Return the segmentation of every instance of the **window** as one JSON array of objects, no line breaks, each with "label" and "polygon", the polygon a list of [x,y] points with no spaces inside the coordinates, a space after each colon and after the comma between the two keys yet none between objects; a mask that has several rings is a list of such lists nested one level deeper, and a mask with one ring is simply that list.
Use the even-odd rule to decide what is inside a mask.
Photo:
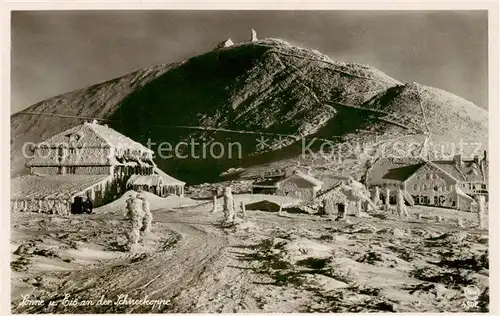
[{"label": "window", "polygon": [[75,154],[76,152],[76,148],[70,148],[69,151],[70,154]]},{"label": "window", "polygon": [[430,204],[430,202],[429,204],[430,200],[428,196],[420,196],[420,203],[426,205]]},{"label": "window", "polygon": [[76,174],[76,167],[67,167],[66,170],[67,168],[67,173],[70,174]]},{"label": "window", "polygon": [[415,191],[419,190],[419,185],[418,184],[414,184],[413,188]]},{"label": "window", "polygon": [[63,159],[64,155],[64,149],[61,145],[59,148],[58,146],[58,153],[57,151],[58,160],[60,163]]},{"label": "window", "polygon": [[486,190],[486,184],[482,184],[481,187],[481,189]]}]

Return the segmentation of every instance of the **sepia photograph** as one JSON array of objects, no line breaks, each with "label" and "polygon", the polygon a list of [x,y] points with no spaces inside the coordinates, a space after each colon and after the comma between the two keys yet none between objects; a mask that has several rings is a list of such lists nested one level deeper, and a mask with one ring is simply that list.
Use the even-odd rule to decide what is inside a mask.
[{"label": "sepia photograph", "polygon": [[8,253],[10,266],[10,307],[12,314],[311,313],[440,313],[490,312],[489,161],[489,107],[489,62],[491,16],[488,10],[203,10],[188,9],[64,10],[10,10],[10,222]]}]

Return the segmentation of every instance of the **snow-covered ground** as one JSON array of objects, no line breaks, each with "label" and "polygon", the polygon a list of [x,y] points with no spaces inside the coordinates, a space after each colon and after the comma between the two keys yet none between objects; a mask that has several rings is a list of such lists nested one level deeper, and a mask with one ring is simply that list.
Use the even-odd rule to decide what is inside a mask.
[{"label": "snow-covered ground", "polygon": [[[476,214],[424,207],[410,208],[410,218],[400,220],[389,214],[384,218],[357,218],[349,216],[347,221],[337,222],[328,217],[297,213],[280,216],[272,212],[248,211],[246,219],[238,218],[237,226],[226,228],[221,227],[222,213],[211,213],[212,203],[197,203],[188,199],[150,197],[154,216],[154,230],[130,253],[123,252],[126,224],[123,214],[126,196],[114,203],[96,210],[95,214],[60,217],[49,215],[22,213],[12,214],[12,312],[94,313],[223,312],[356,312],[367,311],[432,312],[465,312],[463,288],[468,285],[475,285],[482,291],[475,311],[485,310],[489,300],[488,231],[476,229]],[[148,298],[165,301],[162,306],[123,304],[76,306],[65,306],[61,303],[65,293],[79,300],[97,301],[102,296],[114,301],[125,294],[134,299]],[[22,294],[52,302],[54,306],[20,306]],[[252,202],[260,197],[240,195],[236,198]],[[464,229],[457,226],[458,217],[463,217]],[[437,223],[435,215],[443,219]],[[421,213],[420,220],[414,215]]]}]

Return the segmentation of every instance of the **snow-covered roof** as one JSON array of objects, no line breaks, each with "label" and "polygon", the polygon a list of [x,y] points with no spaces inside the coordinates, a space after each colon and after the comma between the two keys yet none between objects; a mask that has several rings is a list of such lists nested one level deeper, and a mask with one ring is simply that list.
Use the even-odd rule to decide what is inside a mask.
[{"label": "snow-covered roof", "polygon": [[303,173],[300,171],[295,171],[294,174],[287,178],[281,181],[282,182],[289,182],[287,181],[299,182],[302,184],[309,186],[322,186],[323,182],[317,179],[310,175]]},{"label": "snow-covered roof", "polygon": [[367,182],[372,185],[396,184],[405,181],[418,171],[422,166],[427,165],[432,167],[440,171],[457,182],[470,182],[481,181],[487,177],[488,171],[484,160],[478,164],[470,160],[465,161],[461,164],[457,164],[452,160],[448,160],[426,161],[420,158],[410,159],[404,159],[384,158],[376,162],[368,176]]},{"label": "snow-covered roof", "polygon": [[48,199],[64,199],[69,198],[81,192],[86,190],[95,185],[108,179],[111,175],[49,175],[45,176],[35,175],[28,175],[11,179],[11,200]]},{"label": "snow-covered roof", "polygon": [[161,181],[161,176],[157,175],[132,175],[127,182],[127,186],[131,185],[134,186],[159,186],[163,184],[162,179]]},{"label": "snow-covered roof", "polygon": [[[150,166],[155,164],[150,159],[153,151],[110,128],[104,125],[87,122],[58,134],[36,145],[38,149],[33,158],[27,163],[27,167],[34,166],[100,166],[119,165],[127,161],[138,161],[132,165]],[[58,147],[71,148],[65,150],[60,153]],[[147,161],[139,161],[144,158]]]},{"label": "snow-covered roof", "polygon": [[132,175],[129,179],[126,185],[139,186],[159,186],[170,185],[183,186],[185,183],[170,176],[159,169],[155,167],[154,174],[150,175]]},{"label": "snow-covered roof", "polygon": [[55,147],[62,145],[68,147],[111,147],[121,149],[140,150],[138,151],[152,153],[153,151],[111,128],[105,125],[101,125],[95,122],[86,122],[55,135],[37,145],[39,146],[43,144],[51,147]]},{"label": "snow-covered roof", "polygon": [[367,181],[370,185],[375,185],[398,184],[406,180],[417,171],[420,167],[424,165],[425,161],[419,158],[398,159],[394,158],[382,158],[377,160],[368,174]]},{"label": "snow-covered roof", "polygon": [[178,183],[185,184],[185,182],[179,180],[169,175],[157,167],[155,166],[153,169],[153,173],[161,176],[167,181],[170,183]]},{"label": "snow-covered roof", "polygon": [[125,149],[135,150],[139,150],[145,152],[153,153],[154,152],[141,144],[133,140],[111,128],[105,125],[101,125],[96,123],[90,123],[86,122],[85,125],[89,126],[93,130],[102,138],[103,138],[110,147]]}]

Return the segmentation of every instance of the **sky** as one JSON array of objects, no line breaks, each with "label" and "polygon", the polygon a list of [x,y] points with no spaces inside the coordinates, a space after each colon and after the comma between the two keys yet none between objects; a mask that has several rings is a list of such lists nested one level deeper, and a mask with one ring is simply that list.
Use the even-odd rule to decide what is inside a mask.
[{"label": "sky", "polygon": [[11,114],[45,99],[121,76],[141,68],[184,60],[213,49],[218,42],[230,38],[235,42],[248,41],[251,27],[256,30],[259,38],[280,38],[302,47],[316,49],[336,60],[371,65],[402,82],[415,82],[443,89],[458,95],[484,108],[488,108],[488,30],[487,11],[189,11],[120,11],[13,11],[11,17]]}]

